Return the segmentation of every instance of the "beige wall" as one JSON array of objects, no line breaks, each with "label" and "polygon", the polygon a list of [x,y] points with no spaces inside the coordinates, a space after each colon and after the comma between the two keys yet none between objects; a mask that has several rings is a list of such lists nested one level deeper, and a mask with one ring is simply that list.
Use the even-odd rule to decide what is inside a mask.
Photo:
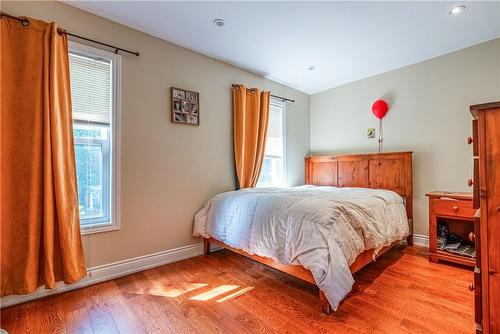
[{"label": "beige wall", "polygon": [[[470,133],[470,116],[466,108],[471,104],[500,99],[500,39],[323,92],[309,97],[305,94],[221,62],[58,2],[1,2],[2,10],[14,15],[25,15],[49,21],[57,21],[65,28],[79,34],[142,52],[140,57],[122,56],[121,135],[121,230],[84,236],[86,263],[90,267],[191,244],[199,241],[191,237],[193,215],[210,196],[234,188],[231,104],[230,85],[235,82],[271,90],[275,94],[294,98],[296,103],[287,103],[287,175],[290,186],[303,183],[303,157],[310,149],[314,153],[337,153],[372,152],[376,150],[376,141],[365,139],[367,127],[377,127],[376,119],[370,113],[371,102],[383,96],[390,101],[391,110],[384,120],[385,150],[414,150],[415,233],[427,235],[427,205],[424,193],[433,190],[467,190],[466,181],[471,175],[471,150],[465,145],[465,139]],[[168,90],[172,85],[200,92],[202,124],[198,128],[171,124],[168,109],[169,99]]]},{"label": "beige wall", "polygon": [[365,139],[368,126],[377,128],[378,122],[371,112],[371,105],[377,98],[386,98],[392,107],[383,122],[385,142],[384,151],[414,150],[414,186],[415,234],[428,235],[428,209],[425,193],[434,190],[459,191],[469,191],[465,181],[472,176],[472,153],[465,140],[471,133],[471,116],[468,110],[469,105],[500,100],[500,38],[492,41],[413,65],[322,92],[311,96],[310,111],[310,150],[314,153],[335,153],[376,152],[378,141]]},{"label": "beige wall", "polygon": [[[63,4],[54,2],[2,2],[2,10],[13,15],[25,15],[49,21],[56,21],[69,31],[140,52],[140,57],[126,55],[122,57],[121,134],[121,230],[85,236],[84,243],[86,260],[89,267],[157,252],[195,243],[200,241],[191,237],[193,215],[209,197],[234,188],[234,172],[233,168],[231,83],[242,83],[248,86],[269,89],[275,94],[296,99],[295,103],[287,103],[287,172],[289,185],[295,185],[303,183],[304,164],[302,159],[309,151],[309,96],[305,94],[229,65],[118,24]],[[170,123],[169,104],[169,90],[172,85],[199,92],[201,104],[201,125],[196,127],[178,125]]]}]

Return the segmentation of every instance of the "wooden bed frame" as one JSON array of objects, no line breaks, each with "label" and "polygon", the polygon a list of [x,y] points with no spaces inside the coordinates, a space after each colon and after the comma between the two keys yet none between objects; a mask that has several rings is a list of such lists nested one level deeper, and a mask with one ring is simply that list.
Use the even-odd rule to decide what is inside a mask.
[{"label": "wooden bed frame", "polygon": [[[413,211],[412,168],[412,152],[393,152],[389,153],[365,154],[326,156],[309,156],[305,158],[305,184],[343,187],[359,187],[391,190],[399,194],[404,198],[410,230],[410,234],[407,238],[408,245],[413,245]],[[204,254],[209,254],[211,244],[215,244],[229,250],[286,273],[306,282],[316,285],[311,272],[300,265],[289,265],[278,263],[268,258],[249,254],[244,251],[234,248],[218,240],[211,238],[204,238]],[[357,272],[373,260],[373,249],[361,253],[350,267],[352,273]],[[331,313],[332,309],[324,294],[320,289],[320,301],[322,311],[327,314]],[[400,242],[395,242],[379,251],[378,257]]]}]

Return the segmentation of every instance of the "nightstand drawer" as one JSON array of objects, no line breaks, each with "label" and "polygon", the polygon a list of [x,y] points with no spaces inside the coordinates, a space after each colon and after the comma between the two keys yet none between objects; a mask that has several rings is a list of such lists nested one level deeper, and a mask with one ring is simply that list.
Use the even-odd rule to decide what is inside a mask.
[{"label": "nightstand drawer", "polygon": [[446,199],[441,199],[437,198],[433,199],[434,209],[434,213],[439,216],[444,216],[464,218],[473,219],[474,215],[477,210],[474,209],[471,201],[458,200]]}]

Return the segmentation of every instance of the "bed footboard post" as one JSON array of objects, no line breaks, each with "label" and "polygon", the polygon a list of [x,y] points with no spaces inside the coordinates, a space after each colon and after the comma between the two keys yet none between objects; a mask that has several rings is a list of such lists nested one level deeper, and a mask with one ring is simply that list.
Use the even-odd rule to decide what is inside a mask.
[{"label": "bed footboard post", "polygon": [[330,315],[331,314],[333,310],[323,291],[320,290],[319,295],[321,308],[322,312],[328,315]]},{"label": "bed footboard post", "polygon": [[210,240],[207,238],[203,238],[203,247],[204,255],[208,255],[210,252]]},{"label": "bed footboard post", "polygon": [[413,234],[411,234],[407,236],[407,245],[409,246],[413,246]]}]

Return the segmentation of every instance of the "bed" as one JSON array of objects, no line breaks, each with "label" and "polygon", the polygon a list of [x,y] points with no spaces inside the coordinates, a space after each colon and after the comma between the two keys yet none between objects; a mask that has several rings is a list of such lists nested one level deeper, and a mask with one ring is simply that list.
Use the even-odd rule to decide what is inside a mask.
[{"label": "bed", "polygon": [[408,244],[412,245],[412,152],[395,152],[390,153],[325,156],[310,156],[305,158],[305,186],[286,188],[268,188],[246,189],[219,194],[211,199],[195,216],[194,235],[203,237],[206,255],[210,250],[210,244],[215,244],[294,276],[319,287],[321,310],[328,314],[335,310],[351,289],[354,282],[352,275],[405,238]]}]

